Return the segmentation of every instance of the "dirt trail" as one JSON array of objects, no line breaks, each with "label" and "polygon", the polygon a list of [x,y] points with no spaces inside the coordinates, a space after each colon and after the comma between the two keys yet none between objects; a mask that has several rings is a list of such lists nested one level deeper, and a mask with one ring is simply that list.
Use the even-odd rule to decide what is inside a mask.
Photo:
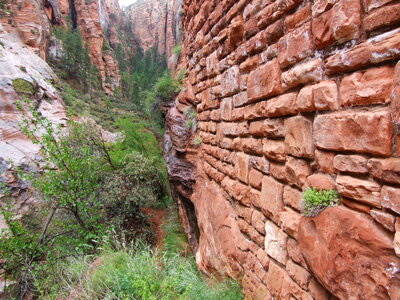
[{"label": "dirt trail", "polygon": [[164,223],[165,219],[165,210],[161,209],[145,208],[142,209],[144,213],[148,218],[148,220],[151,224],[152,230],[154,232],[156,240],[154,244],[156,248],[160,249],[162,247],[163,241],[165,235],[165,231],[162,230],[162,224]]}]

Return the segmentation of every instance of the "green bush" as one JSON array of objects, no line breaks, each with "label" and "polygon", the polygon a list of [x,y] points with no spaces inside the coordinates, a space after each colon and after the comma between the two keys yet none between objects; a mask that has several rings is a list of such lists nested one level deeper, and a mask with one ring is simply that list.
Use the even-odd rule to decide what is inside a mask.
[{"label": "green bush", "polygon": [[304,199],[303,208],[303,214],[306,216],[314,216],[327,207],[337,204],[339,201],[339,197],[336,191],[332,190],[318,190],[314,188],[308,188],[303,194],[303,201]]},{"label": "green bush", "polygon": [[157,82],[155,86],[156,95],[162,98],[163,99],[168,99],[170,98],[180,90],[180,86],[179,82],[175,80],[167,73],[165,73]]},{"label": "green bush", "polygon": [[169,210],[164,228],[166,234],[162,251],[157,251],[141,243],[127,245],[116,242],[106,242],[100,255],[96,257],[80,257],[69,261],[69,265],[65,264],[58,273],[59,282],[53,295],[56,298],[62,295],[68,295],[72,289],[80,293],[76,296],[80,299],[86,299],[157,300],[161,299],[170,300],[237,300],[242,299],[239,285],[231,280],[218,281],[214,278],[206,278],[197,270],[193,257],[182,250],[187,247],[184,235],[178,222],[176,213]]},{"label": "green bush", "polygon": [[181,44],[177,44],[173,49],[172,51],[173,53],[174,54],[178,56],[180,55],[181,51]]}]

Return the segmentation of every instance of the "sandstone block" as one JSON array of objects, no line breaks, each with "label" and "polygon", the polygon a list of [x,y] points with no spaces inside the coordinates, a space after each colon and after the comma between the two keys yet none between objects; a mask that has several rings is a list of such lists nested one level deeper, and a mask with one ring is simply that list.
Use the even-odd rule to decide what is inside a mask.
[{"label": "sandstone block", "polygon": [[379,208],[381,207],[381,203],[380,194],[381,186],[377,183],[372,181],[359,179],[348,176],[338,175],[336,179],[336,186],[338,191],[341,196],[350,198],[370,205]]},{"label": "sandstone block", "polygon": [[272,96],[277,94],[281,92],[281,82],[280,78],[281,74],[279,64],[277,58],[271,61],[251,72],[248,79],[248,83],[247,96],[250,101],[256,100]]},{"label": "sandstone block", "polygon": [[289,279],[289,275],[287,274],[285,270],[280,267],[274,262],[271,261],[269,267],[267,277],[267,281],[266,283],[268,288],[272,295],[279,298],[281,293],[283,282]]},{"label": "sandstone block", "polygon": [[361,212],[367,214],[369,214],[371,210],[371,207],[367,205],[362,204],[359,202],[346,198],[342,198],[341,201],[342,204],[347,207],[350,208],[355,211]]},{"label": "sandstone block", "polygon": [[310,175],[307,179],[307,185],[316,189],[321,190],[326,190],[335,189],[335,182],[331,176],[330,175],[322,174],[312,174],[314,175]]},{"label": "sandstone block", "polygon": [[233,50],[243,41],[244,37],[244,24],[242,15],[239,15],[233,19],[230,24],[228,28],[228,35],[227,42],[231,50],[232,49]]},{"label": "sandstone block", "polygon": [[365,7],[367,11],[369,11],[375,8],[378,8],[384,5],[385,4],[395,1],[393,0],[363,0],[364,4],[364,8]]},{"label": "sandstone block", "polygon": [[286,159],[286,150],[284,141],[280,140],[275,140],[265,139],[263,145],[263,154],[269,159],[279,161],[285,161]]},{"label": "sandstone block", "polygon": [[307,23],[301,27],[290,32],[280,39],[278,46],[278,60],[282,68],[287,67],[309,56],[313,53],[313,48],[311,30],[311,24]]},{"label": "sandstone block", "polygon": [[228,194],[230,196],[241,203],[246,206],[250,206],[250,188],[247,186],[231,179],[229,177],[225,177],[221,184],[223,188]]},{"label": "sandstone block", "polygon": [[361,174],[367,174],[368,172],[367,164],[368,160],[365,156],[357,155],[337,155],[334,157],[333,164],[334,168],[339,171],[344,172],[354,173]]},{"label": "sandstone block", "polygon": [[260,56],[258,55],[256,55],[251,57],[242,63],[240,65],[240,71],[243,73],[248,73],[253,70],[257,67],[260,61]]},{"label": "sandstone block", "polygon": [[229,136],[233,136],[244,135],[248,133],[248,126],[247,122],[242,122],[240,123],[224,123],[222,126],[222,130],[223,134]]},{"label": "sandstone block", "polygon": [[211,77],[217,75],[218,71],[218,64],[219,62],[216,51],[215,50],[212,54],[207,57],[206,62],[206,68],[208,75],[209,76]]},{"label": "sandstone block", "polygon": [[398,188],[391,187],[387,186],[383,186],[382,188],[381,195],[382,196],[381,201],[383,207],[388,208],[399,214],[400,214],[400,189]]},{"label": "sandstone block", "polygon": [[373,112],[341,112],[317,116],[314,121],[314,142],[317,147],[324,149],[339,151],[353,151],[363,153],[367,153],[383,155],[390,155],[391,151],[392,128],[390,121],[390,114],[386,111],[377,111]]},{"label": "sandstone block", "polygon": [[266,137],[264,136],[275,138],[279,137],[283,137],[285,133],[283,119],[267,119],[263,121],[255,121],[250,123],[249,128],[249,134],[255,136]]},{"label": "sandstone block", "polygon": [[[384,295],[388,298],[397,298],[398,277],[388,270],[395,266],[400,266],[400,258],[393,253],[393,240],[391,236],[368,216],[362,213],[355,212],[342,206],[337,206],[326,209],[313,218],[303,218],[299,228],[298,241],[308,265],[319,281],[337,297],[341,299],[363,298],[370,299]],[[387,272],[379,271],[388,268]],[[332,264],[340,267],[332,268]],[[375,289],[378,285],[382,289]],[[368,281],[363,280],[368,277]]]},{"label": "sandstone block", "polygon": [[310,19],[311,15],[311,5],[312,4],[308,3],[306,5],[297,11],[293,14],[286,17],[284,22],[285,24],[285,28],[288,32],[289,31],[303,24]]},{"label": "sandstone block", "polygon": [[386,213],[380,210],[375,209],[371,209],[370,212],[371,217],[375,219],[378,223],[382,224],[385,228],[393,232],[395,231],[395,224],[396,218],[392,215],[388,213]]},{"label": "sandstone block", "polygon": [[299,191],[298,190],[286,185],[284,188],[283,198],[284,204],[289,206],[297,210],[297,211],[301,211],[302,203],[302,193]]},{"label": "sandstone block", "polygon": [[235,65],[223,73],[221,77],[221,81],[220,88],[221,86],[220,96],[223,97],[229,96],[234,94],[240,90],[241,79],[239,67]]},{"label": "sandstone block", "polygon": [[373,64],[377,64],[385,61],[398,59],[400,56],[400,51],[397,50],[400,48],[400,32],[395,30],[389,33],[385,33],[380,36],[375,37],[348,50],[344,50],[330,57],[326,61],[325,68],[328,75],[340,72],[358,69]]},{"label": "sandstone block", "polygon": [[243,182],[248,183],[249,169],[249,156],[243,153],[239,153],[236,155],[235,168],[237,178]]},{"label": "sandstone block", "polygon": [[338,94],[336,84],[334,81],[324,81],[314,85],[304,87],[299,93],[297,100],[297,106],[299,111],[310,112],[316,110],[335,110],[339,108],[338,99]]},{"label": "sandstone block", "polygon": [[239,216],[245,220],[246,222],[251,223],[252,213],[253,215],[253,209],[240,204],[236,204],[238,205],[235,205],[235,210]]},{"label": "sandstone block", "polygon": [[302,188],[306,182],[307,178],[312,172],[310,166],[305,160],[297,159],[289,156],[286,165],[286,173],[289,183],[293,184],[299,187],[300,188]]},{"label": "sandstone block", "polygon": [[253,212],[251,218],[251,223],[258,232],[262,234],[265,234],[265,224],[266,218],[261,212],[257,210],[253,210]]},{"label": "sandstone block", "polygon": [[221,119],[225,121],[230,121],[232,118],[232,99],[228,98],[222,100],[220,105]]},{"label": "sandstone block", "polygon": [[341,0],[315,0],[313,5],[312,8],[312,16],[315,17],[323,13],[332,7],[333,7],[334,4],[340,1]]},{"label": "sandstone block", "polygon": [[255,188],[260,189],[261,189],[263,175],[264,174],[259,171],[255,169],[251,168],[249,172],[248,178],[249,182],[250,185]]},{"label": "sandstone block", "polygon": [[286,165],[282,163],[272,162],[274,161],[270,162],[270,174],[277,179],[281,181],[286,182],[288,181],[287,176],[287,174]]},{"label": "sandstone block", "polygon": [[240,230],[249,236],[252,241],[261,247],[264,243],[264,239],[262,235],[252,226],[244,220],[242,219],[238,219],[238,223]]},{"label": "sandstone block", "polygon": [[396,184],[400,184],[400,158],[391,158],[387,159],[370,159],[368,162],[368,167],[370,174],[374,177],[387,182]]},{"label": "sandstone block", "polygon": [[305,268],[307,268],[306,263],[303,256],[301,252],[302,251],[299,244],[298,243],[295,239],[291,238],[289,238],[287,242],[287,248],[288,254],[291,260],[304,267]]},{"label": "sandstone block", "polygon": [[363,24],[366,31],[370,31],[378,29],[386,26],[390,26],[396,24],[400,22],[400,4],[394,4],[396,5],[386,6],[374,11],[367,16],[364,20]]},{"label": "sandstone block", "polygon": [[312,122],[308,119],[304,117],[300,116],[295,116],[285,120],[285,144],[287,152],[292,155],[298,157],[313,158],[314,154],[314,150],[312,130]]},{"label": "sandstone block", "polygon": [[394,238],[394,249],[396,254],[400,257],[400,218],[396,218],[396,222],[395,229],[396,230]]},{"label": "sandstone block", "polygon": [[263,115],[269,117],[276,117],[288,115],[292,115],[297,113],[297,109],[296,104],[297,93],[288,93],[269,100],[264,103],[264,106]]},{"label": "sandstone block", "polygon": [[322,61],[319,59],[313,59],[296,65],[291,69],[283,73],[282,74],[282,81],[284,88],[291,88],[299,85],[308,83],[313,82],[317,82],[322,80],[323,71],[322,68]]},{"label": "sandstone block", "polygon": [[324,48],[335,42],[341,43],[358,37],[360,31],[361,19],[360,15],[361,11],[360,0],[341,0],[336,3],[331,10],[328,11],[313,20],[313,32],[315,36],[315,40],[316,46],[320,49]]},{"label": "sandstone block", "polygon": [[236,107],[242,106],[242,105],[246,104],[248,99],[247,97],[247,93],[246,92],[242,92],[237,94],[236,94],[232,97],[233,101],[233,105]]},{"label": "sandstone block", "polygon": [[296,264],[291,260],[288,260],[286,267],[288,273],[297,284],[302,288],[306,290],[308,289],[308,286],[311,278],[311,274],[306,270],[302,267]]},{"label": "sandstone block", "polygon": [[266,28],[263,34],[265,36],[266,42],[270,45],[274,44],[277,41],[283,36],[284,32],[283,20],[278,20],[273,24]]},{"label": "sandstone block", "polygon": [[263,153],[263,143],[262,139],[248,138],[243,138],[241,139],[242,147],[243,151],[250,154],[262,155]]},{"label": "sandstone block", "polygon": [[313,300],[312,296],[304,291],[303,289],[290,278],[289,279],[283,282],[282,287],[281,294],[279,298],[280,299],[296,299],[309,300]]},{"label": "sandstone block", "polygon": [[365,71],[357,72],[343,78],[340,87],[341,104],[345,106],[364,105],[380,103],[384,103],[390,100],[390,95],[394,73],[394,68],[390,66],[382,66],[384,67],[372,68]]},{"label": "sandstone block", "polygon": [[275,259],[279,262],[285,265],[287,261],[287,253],[286,246],[288,237],[280,228],[270,221],[266,221],[265,226],[265,250],[269,256]]},{"label": "sandstone block", "polygon": [[265,174],[268,174],[269,172],[269,161],[263,157],[251,156],[250,159],[250,164],[252,168],[256,169]]},{"label": "sandstone block", "polygon": [[286,233],[292,237],[296,238],[300,222],[301,216],[301,215],[294,211],[289,208],[285,208],[279,215],[280,220],[281,224],[281,227],[284,231]]},{"label": "sandstone block", "polygon": [[333,164],[335,155],[334,153],[317,150],[315,152],[315,161],[321,171],[325,173],[333,174],[335,173],[335,169]]},{"label": "sandstone block", "polygon": [[262,212],[279,224],[279,214],[283,209],[283,185],[271,177],[269,176],[264,176],[262,183],[262,188],[260,196],[260,203]]},{"label": "sandstone block", "polygon": [[[398,62],[395,67],[395,71],[393,81],[393,87],[391,93],[391,98],[392,102],[391,107],[393,121],[395,121],[398,125],[396,126],[399,126],[400,122],[400,62]],[[400,157],[400,135],[398,135],[397,140],[397,155],[399,155]]]},{"label": "sandstone block", "polygon": [[320,285],[316,279],[312,278],[310,281],[308,288],[308,289],[310,293],[314,299],[323,300],[329,300],[330,298],[329,294],[326,289],[325,289]]}]

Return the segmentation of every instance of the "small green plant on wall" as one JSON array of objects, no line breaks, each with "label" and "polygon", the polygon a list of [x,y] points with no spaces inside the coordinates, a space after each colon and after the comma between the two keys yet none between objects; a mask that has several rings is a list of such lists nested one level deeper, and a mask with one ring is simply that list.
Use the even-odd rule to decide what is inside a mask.
[{"label": "small green plant on wall", "polygon": [[339,204],[339,198],[338,194],[335,190],[329,189],[331,190],[318,190],[314,188],[309,188],[303,192],[303,207],[302,211],[304,216],[311,217],[315,216],[323,210],[328,207]]},{"label": "small green plant on wall", "polygon": [[202,140],[200,136],[196,136],[193,141],[193,143],[196,148],[200,146],[202,144]]}]

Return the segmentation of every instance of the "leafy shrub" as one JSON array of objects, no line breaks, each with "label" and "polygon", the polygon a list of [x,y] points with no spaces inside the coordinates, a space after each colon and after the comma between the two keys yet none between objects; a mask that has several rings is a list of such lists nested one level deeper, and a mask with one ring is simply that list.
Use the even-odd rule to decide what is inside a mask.
[{"label": "leafy shrub", "polygon": [[155,86],[156,95],[162,98],[163,99],[168,99],[170,98],[180,90],[180,86],[179,82],[175,80],[167,73],[165,73],[157,82]]},{"label": "leafy shrub", "polygon": [[230,280],[218,281],[213,278],[206,278],[200,274],[196,267],[193,257],[182,250],[187,247],[184,235],[177,220],[177,215],[171,210],[168,214],[164,229],[166,234],[163,251],[159,252],[141,243],[126,245],[119,243],[106,243],[101,254],[96,257],[81,257],[70,260],[69,266],[64,265],[59,275],[59,293],[63,291],[67,296],[71,289],[78,290],[80,299],[109,299],[156,300],[160,299],[171,300],[179,299],[184,300],[230,300],[243,299],[238,284]]},{"label": "leafy shrub", "polygon": [[327,207],[337,204],[339,202],[339,198],[337,192],[333,190],[318,190],[314,188],[308,188],[303,194],[303,201],[304,199],[303,208],[303,214],[310,217],[315,216],[320,212]]},{"label": "leafy shrub", "polygon": [[180,55],[181,51],[181,44],[178,44],[173,48],[172,53],[178,56]]}]

